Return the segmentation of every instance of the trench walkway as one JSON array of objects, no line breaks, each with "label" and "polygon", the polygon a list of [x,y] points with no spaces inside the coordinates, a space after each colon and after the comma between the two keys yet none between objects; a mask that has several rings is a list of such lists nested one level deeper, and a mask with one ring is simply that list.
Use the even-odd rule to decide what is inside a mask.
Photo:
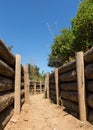
[{"label": "trench walkway", "polygon": [[4,130],[93,130],[93,128],[92,127],[91,129],[89,124],[85,124],[85,125],[81,122],[69,114],[64,111],[62,107],[58,107],[58,106],[52,103],[48,100],[44,98],[42,94],[38,94],[40,95],[36,95],[30,96],[30,104],[24,104],[22,108],[21,114],[19,115],[13,115],[13,116],[8,124]]}]

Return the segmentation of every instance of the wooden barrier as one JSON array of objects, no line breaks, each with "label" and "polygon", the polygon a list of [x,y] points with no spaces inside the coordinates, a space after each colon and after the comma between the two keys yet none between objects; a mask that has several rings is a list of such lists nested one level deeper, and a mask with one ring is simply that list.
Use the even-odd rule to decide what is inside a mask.
[{"label": "wooden barrier", "polygon": [[[75,108],[78,114],[79,113],[80,120],[84,121],[88,120],[89,121],[93,121],[91,114],[91,112],[93,116],[93,46],[92,48],[83,54],[82,52],[78,52],[76,55],[76,59],[72,60],[74,61],[69,62],[58,68],[58,77],[55,76],[55,70],[54,73],[50,74],[49,79],[49,91],[51,101],[58,104],[58,102],[60,102],[61,101],[64,106],[69,109],[71,110],[69,111],[74,111]],[[58,93],[59,91],[59,95]],[[59,101],[58,100],[59,98]]]},{"label": "wooden barrier", "polygon": [[[25,96],[24,87],[24,70],[21,64],[21,56],[19,55],[14,56],[8,49],[5,45],[1,39],[0,42],[0,129],[3,129],[7,122],[8,122],[12,115],[13,111],[17,114],[21,112],[20,111],[22,105],[24,101],[24,94]],[[13,109],[14,107],[14,111]]]},{"label": "wooden barrier", "polygon": [[[0,59],[6,63],[8,65],[13,68],[15,68],[15,57],[8,49],[5,45],[1,39],[0,41]],[[11,60],[10,61],[10,59],[11,59]]]},{"label": "wooden barrier", "polygon": [[44,84],[40,81],[29,81],[29,90],[30,94],[39,94],[44,93],[45,85],[46,84]]}]

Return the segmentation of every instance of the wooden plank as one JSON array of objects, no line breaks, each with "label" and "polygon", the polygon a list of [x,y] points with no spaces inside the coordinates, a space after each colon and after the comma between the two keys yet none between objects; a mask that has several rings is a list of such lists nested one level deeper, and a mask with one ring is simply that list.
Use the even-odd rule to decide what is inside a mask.
[{"label": "wooden plank", "polygon": [[45,98],[47,98],[47,88],[46,84],[47,80],[46,82],[46,75],[45,77],[45,83],[44,94]]},{"label": "wooden plank", "polygon": [[12,107],[8,107],[10,108],[6,108],[1,114],[0,112],[0,130],[4,130],[5,127],[13,115],[14,110],[13,109]]},{"label": "wooden plank", "polygon": [[92,48],[85,52],[84,55],[84,60],[86,63],[90,63],[93,62],[93,46]]},{"label": "wooden plank", "polygon": [[14,78],[14,74],[15,74],[13,69],[7,65],[7,64],[0,60],[0,75],[3,76],[10,78]]},{"label": "wooden plank", "polygon": [[20,104],[21,100],[20,94],[21,82],[21,56],[17,54],[16,57],[16,65],[15,69],[16,67],[15,72],[15,97],[14,108],[15,114],[19,114],[21,109],[21,102]]},{"label": "wooden plank", "polygon": [[79,107],[77,103],[67,100],[62,99],[64,100],[62,100],[63,106],[64,106],[69,109],[76,112],[79,112]]},{"label": "wooden plank", "polygon": [[0,112],[1,112],[6,108],[11,105],[14,101],[14,93],[9,93],[11,94],[6,94],[2,96],[0,96]]},{"label": "wooden plank", "polygon": [[74,70],[76,67],[76,60],[72,60],[72,61],[67,63],[60,67],[59,66],[58,72],[59,70],[59,74],[60,74]]},{"label": "wooden plank", "polygon": [[77,79],[77,75],[76,70],[72,70],[74,71],[71,71],[64,73],[60,75],[59,76],[59,82],[70,82],[78,80]]},{"label": "wooden plank", "polygon": [[93,79],[93,64],[90,64],[86,66],[85,69],[85,73],[86,79]]},{"label": "wooden plank", "polygon": [[92,108],[93,110],[93,94],[89,94],[87,98],[87,102],[88,106]]},{"label": "wooden plank", "polygon": [[47,93],[47,97],[49,100],[49,73],[47,73],[46,76],[46,81]]},{"label": "wooden plank", "polygon": [[84,71],[84,65],[83,52],[78,52],[76,55],[76,61],[77,75],[78,89],[78,93],[79,107],[80,120],[82,121],[86,121],[86,108],[85,93],[85,86]]},{"label": "wooden plank", "polygon": [[50,80],[54,78],[54,72],[50,74],[49,78]]},{"label": "wooden plank", "polygon": [[55,79],[56,91],[56,97],[57,105],[59,105],[59,88],[58,75],[58,68],[55,68]]},{"label": "wooden plank", "polygon": [[93,110],[89,110],[88,115],[88,121],[92,123],[93,121]]},{"label": "wooden plank", "polygon": [[0,59],[2,60],[10,66],[14,68],[15,66],[15,57],[8,49],[1,39],[0,40]]},{"label": "wooden plank", "polygon": [[59,96],[63,98],[61,99],[65,99],[70,101],[75,102],[77,103],[78,101],[78,93],[73,91],[61,91],[59,95],[61,95]]},{"label": "wooden plank", "polygon": [[42,83],[40,79],[40,95],[42,92]]},{"label": "wooden plank", "polygon": [[49,80],[50,85],[51,84],[55,84],[55,78],[53,78]]},{"label": "wooden plank", "polygon": [[[6,92],[8,93],[4,93],[1,95],[0,93],[0,112],[1,112],[12,104],[14,103],[14,92]],[[20,96],[23,98],[24,96],[24,90],[21,90]]]},{"label": "wooden plank", "polygon": [[34,82],[34,94],[36,94],[36,82]]},{"label": "wooden plank", "polygon": [[93,81],[87,81],[86,84],[86,88],[88,92],[93,92]]},{"label": "wooden plank", "polygon": [[28,70],[29,72],[28,65],[25,65],[24,68],[24,82],[25,94],[25,103],[29,103],[29,74]]},{"label": "wooden plank", "polygon": [[60,83],[59,86],[60,90],[73,91],[77,91],[77,82],[70,82],[68,83]]},{"label": "wooden plank", "polygon": [[9,90],[14,89],[14,81],[8,78],[7,78],[0,76],[0,92],[4,92]]}]

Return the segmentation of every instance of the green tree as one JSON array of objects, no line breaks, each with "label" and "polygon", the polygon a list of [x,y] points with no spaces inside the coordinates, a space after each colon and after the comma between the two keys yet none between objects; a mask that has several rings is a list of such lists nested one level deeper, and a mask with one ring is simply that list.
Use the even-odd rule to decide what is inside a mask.
[{"label": "green tree", "polygon": [[67,62],[74,58],[75,52],[81,51],[85,52],[86,51],[93,46],[93,0],[81,0],[81,2],[80,2],[76,16],[72,19],[72,26],[71,30],[67,29],[63,29],[60,35],[59,36],[55,36],[54,41],[51,48],[51,54],[49,56],[48,62],[48,66],[54,67],[58,67],[66,62]]},{"label": "green tree", "polygon": [[29,77],[31,81],[38,81],[39,79],[40,74],[39,73],[39,68],[37,66],[31,65],[29,63]]},{"label": "green tree", "polygon": [[29,63],[29,77],[31,81],[40,81],[40,79],[43,83],[44,81],[44,76],[45,78],[44,72],[40,73],[39,71],[39,67],[38,67],[35,65],[30,65]]},{"label": "green tree", "polygon": [[58,36],[55,36],[54,41],[54,42],[51,47],[51,54],[49,56],[48,62],[48,66],[54,67],[58,67],[71,60],[71,57],[73,57],[74,51],[72,49],[72,45],[74,38],[74,36],[71,30],[69,29],[64,29],[60,32],[62,33]]},{"label": "green tree", "polygon": [[80,3],[77,14],[76,15],[73,19],[72,22],[72,30],[75,37],[73,44],[73,47],[74,51],[82,51],[80,50],[84,51],[88,50],[93,44],[93,0],[84,0]]}]

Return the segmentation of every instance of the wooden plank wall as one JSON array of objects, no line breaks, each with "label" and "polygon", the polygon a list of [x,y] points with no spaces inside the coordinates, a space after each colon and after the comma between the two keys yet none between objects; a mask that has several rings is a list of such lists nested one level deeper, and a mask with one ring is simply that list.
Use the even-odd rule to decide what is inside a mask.
[{"label": "wooden plank wall", "polygon": [[[21,73],[20,76],[21,79],[19,79],[18,75],[16,73],[16,70],[19,69],[15,67],[17,67],[16,64],[17,63],[16,58],[19,55],[15,56],[8,50],[6,46],[3,42],[4,41],[0,40],[0,130],[3,129],[6,124],[9,120],[13,113],[14,104],[15,98],[16,100],[15,92],[16,88],[15,88],[17,84],[17,80],[20,80],[19,83],[20,81],[20,97],[19,95],[21,102],[20,106],[16,106],[17,108],[22,106],[21,105],[23,104],[24,100],[24,69],[21,64],[20,62],[19,64],[20,68],[19,72]],[[16,79],[15,80],[15,76],[16,74],[17,75]]]},{"label": "wooden plank wall", "polygon": [[[92,48],[83,54],[83,53],[82,52],[78,52],[76,55],[76,59],[58,68],[58,89],[56,88],[57,84],[55,73],[56,73],[54,70],[54,73],[50,74],[49,79],[49,96],[52,102],[56,103],[58,102],[57,100],[59,96],[59,105],[61,104],[73,112],[76,112],[79,116],[80,120],[84,120],[82,121],[88,120],[89,122],[93,122],[93,46]],[[82,55],[80,54],[80,57],[82,57],[82,64],[80,58],[78,58],[78,53],[81,53],[82,53]],[[84,107],[80,108],[81,101],[83,101],[83,103],[82,103]],[[80,114],[82,113],[81,111],[83,110],[85,111],[83,111],[84,115]],[[84,68],[84,73],[83,71]],[[55,91],[57,90],[58,92]],[[83,97],[82,95],[83,93]],[[80,110],[81,108],[82,110]]]}]

